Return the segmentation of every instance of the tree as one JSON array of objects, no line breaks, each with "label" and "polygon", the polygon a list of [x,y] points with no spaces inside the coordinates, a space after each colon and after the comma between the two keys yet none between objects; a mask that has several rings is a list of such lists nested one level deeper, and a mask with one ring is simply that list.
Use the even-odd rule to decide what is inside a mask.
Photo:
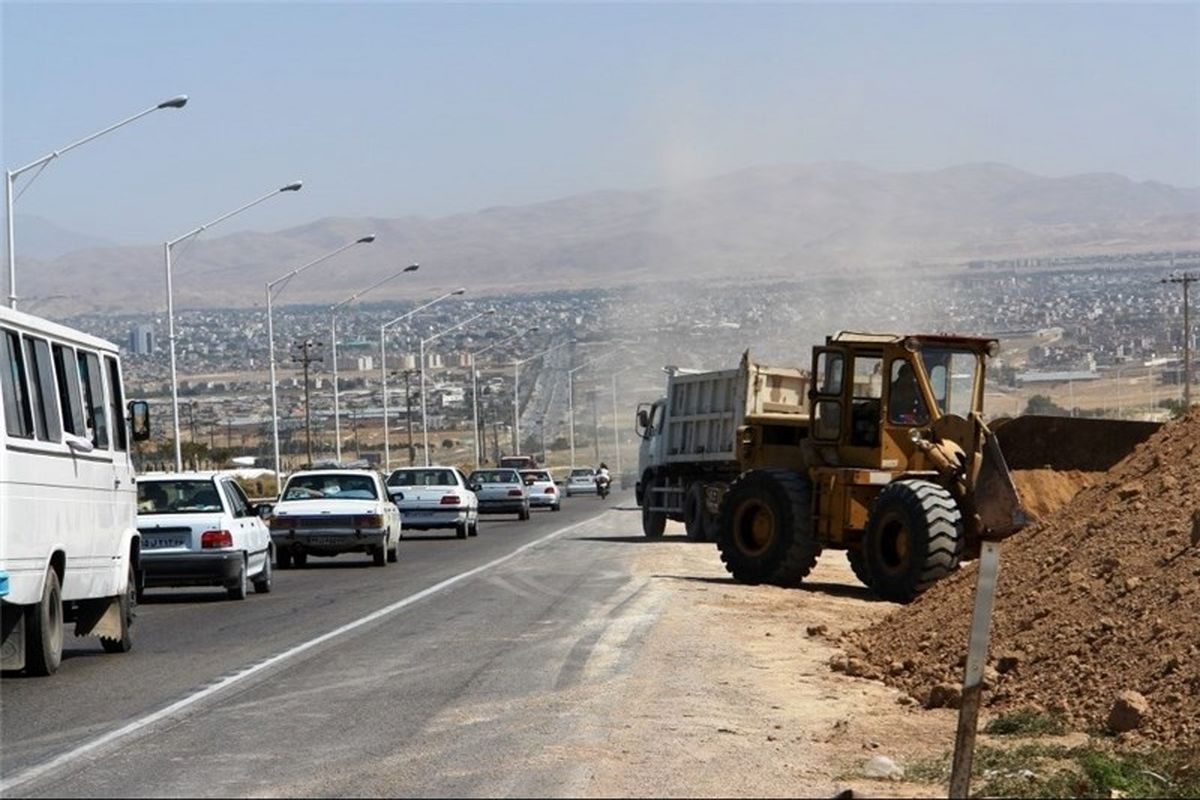
[{"label": "tree", "polygon": [[1029,400],[1023,414],[1032,415],[1065,416],[1070,416],[1070,412],[1066,409],[1057,405],[1048,395],[1033,395]]}]

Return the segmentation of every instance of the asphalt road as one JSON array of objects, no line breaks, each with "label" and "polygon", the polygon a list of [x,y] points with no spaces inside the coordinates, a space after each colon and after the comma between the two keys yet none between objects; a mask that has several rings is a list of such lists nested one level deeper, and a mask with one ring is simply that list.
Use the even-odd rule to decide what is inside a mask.
[{"label": "asphalt road", "polygon": [[309,569],[276,572],[274,592],[234,603],[220,590],[150,590],[139,609],[133,653],[105,655],[95,639],[70,639],[59,674],[47,679],[6,676],[0,684],[0,787],[6,795],[60,796],[381,795],[461,796],[571,793],[572,767],[550,760],[538,768],[539,753],[564,736],[580,736],[579,719],[568,722],[568,689],[591,669],[626,669],[640,634],[653,619],[625,618],[622,641],[628,652],[593,658],[603,636],[640,591],[622,564],[623,550],[604,543],[640,533],[630,497],[618,493],[604,502],[595,497],[571,498],[558,513],[538,510],[525,524],[507,516],[482,518],[479,537],[466,540],[414,532],[401,543],[400,562],[380,569],[358,554],[311,560]]}]

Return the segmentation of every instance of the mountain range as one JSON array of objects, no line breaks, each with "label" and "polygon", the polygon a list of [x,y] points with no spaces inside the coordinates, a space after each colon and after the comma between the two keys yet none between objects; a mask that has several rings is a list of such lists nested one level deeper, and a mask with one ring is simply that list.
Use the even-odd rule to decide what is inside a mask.
[{"label": "mountain range", "polygon": [[[499,207],[438,218],[326,218],[286,230],[212,235],[174,249],[176,307],[250,306],[262,303],[265,282],[369,232],[377,235],[376,243],[351,249],[294,281],[279,303],[335,302],[416,260],[422,270],[378,289],[369,299],[380,300],[428,296],[431,287],[469,286],[473,293],[546,290],[669,280],[749,277],[800,278],[824,274],[895,269],[910,263],[958,265],[973,259],[1121,252],[1200,247],[1200,190],[1102,173],[1047,178],[1001,164],[969,164],[931,171],[890,172],[849,162],[755,167],[699,181],[643,191],[596,191],[525,206]],[[139,246],[88,246],[68,252],[41,245],[42,258],[22,245],[30,234],[18,229],[18,287],[23,297],[59,296],[76,311],[146,311],[164,308],[162,244]]]}]

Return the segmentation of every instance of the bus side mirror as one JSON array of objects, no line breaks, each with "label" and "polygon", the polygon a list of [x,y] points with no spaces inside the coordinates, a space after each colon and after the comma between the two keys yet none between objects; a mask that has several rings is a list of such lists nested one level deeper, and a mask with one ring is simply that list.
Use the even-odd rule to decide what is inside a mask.
[{"label": "bus side mirror", "polygon": [[129,401],[128,407],[132,439],[136,442],[147,441],[151,435],[149,405],[146,401]]}]

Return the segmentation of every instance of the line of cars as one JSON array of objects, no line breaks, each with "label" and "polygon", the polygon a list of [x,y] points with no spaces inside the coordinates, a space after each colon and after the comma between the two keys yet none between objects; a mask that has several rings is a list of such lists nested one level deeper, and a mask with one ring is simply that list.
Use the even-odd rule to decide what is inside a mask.
[{"label": "line of cars", "polygon": [[[400,467],[386,478],[372,469],[324,468],[293,472],[276,501],[251,502],[231,472],[149,473],[137,478],[138,515],[136,525],[141,536],[143,581],[138,587],[139,600],[146,588],[169,586],[213,586],[225,588],[232,600],[245,599],[250,584],[258,594],[271,592],[273,569],[304,568],[311,557],[328,557],[348,553],[366,553],[377,567],[397,561],[403,531],[449,529],[460,539],[477,536],[480,514],[515,514],[519,520],[528,520],[534,507],[560,511],[564,492],[545,469],[479,468],[468,475],[454,466]],[[582,493],[577,483],[569,494]]]}]

